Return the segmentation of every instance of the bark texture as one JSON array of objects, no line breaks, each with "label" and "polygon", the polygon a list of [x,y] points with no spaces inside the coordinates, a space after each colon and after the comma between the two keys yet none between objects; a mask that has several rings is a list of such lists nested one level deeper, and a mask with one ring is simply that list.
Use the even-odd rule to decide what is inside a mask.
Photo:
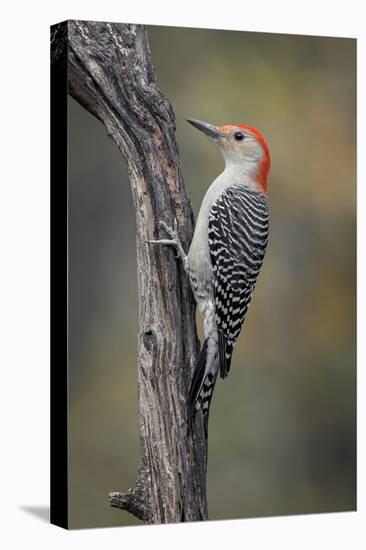
[{"label": "bark texture", "polygon": [[141,462],[135,488],[124,493],[112,492],[109,496],[111,506],[127,510],[147,523],[191,521],[207,519],[206,478],[207,447],[203,427],[202,417],[198,413],[191,436],[187,436],[186,415],[186,400],[198,350],[195,321],[195,306],[187,278],[172,249],[150,245],[145,240],[167,236],[159,230],[158,222],[163,219],[170,225],[177,219],[182,243],[187,251],[193,232],[193,214],[183,184],[175,135],[175,118],[171,105],[157,87],[146,31],[141,25],[115,24],[95,22],[69,21],[58,32],[59,40],[68,40],[68,73],[69,93],[90,112],[103,122],[110,136],[126,159],[136,214],[138,298],[139,308],[138,361],[138,389]]}]

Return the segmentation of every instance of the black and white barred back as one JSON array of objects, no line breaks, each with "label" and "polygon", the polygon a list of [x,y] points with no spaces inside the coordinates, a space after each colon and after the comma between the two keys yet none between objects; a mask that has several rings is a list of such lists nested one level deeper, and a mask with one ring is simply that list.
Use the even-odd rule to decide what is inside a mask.
[{"label": "black and white barred back", "polygon": [[[209,214],[208,231],[209,252],[213,271],[213,284],[215,319],[218,335],[218,349],[220,374],[223,379],[229,372],[232,353],[246,315],[264,257],[268,240],[269,222],[267,200],[262,193],[242,184],[236,184],[223,191],[211,207]],[[207,339],[202,348],[191,385],[188,402],[188,424],[189,430],[196,409],[203,410],[205,430],[207,436],[209,407],[217,376],[214,370],[207,371]]]},{"label": "black and white barred back", "polygon": [[214,277],[214,288],[215,316],[219,339],[220,374],[222,378],[226,377],[230,369],[231,356],[246,315],[264,257],[268,240],[269,226],[269,221],[267,200],[261,192],[240,184],[235,184],[224,191],[211,207],[208,227],[209,249]]}]

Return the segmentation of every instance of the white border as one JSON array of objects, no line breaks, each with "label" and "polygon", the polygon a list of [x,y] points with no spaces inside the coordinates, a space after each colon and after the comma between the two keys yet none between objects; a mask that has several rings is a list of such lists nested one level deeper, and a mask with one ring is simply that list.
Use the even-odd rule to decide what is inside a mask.
[{"label": "white border", "polygon": [[[213,522],[203,525],[189,525],[90,530],[67,533],[43,522],[22,510],[21,506],[45,506],[49,500],[49,396],[49,64],[49,25],[67,18],[73,18],[244,30],[358,37],[358,98],[366,97],[365,74],[365,35],[361,2],[351,0],[344,2],[307,0],[301,4],[276,0],[272,2],[228,1],[217,3],[188,0],[178,3],[139,0],[135,2],[62,0],[56,6],[42,2],[13,2],[2,8],[1,49],[1,103],[0,126],[2,131],[0,232],[1,238],[1,362],[2,374],[0,408],[1,427],[0,538],[3,548],[94,548],[146,544],[150,548],[195,548],[206,545],[211,547],[304,549],[361,547],[361,527],[366,518],[364,512],[365,476],[359,472],[359,513]],[[365,201],[365,107],[359,102],[358,202],[359,222],[358,257],[358,277],[361,282],[366,280],[363,239],[365,235],[364,211]],[[359,286],[359,428],[359,464],[365,463],[365,438],[361,432],[366,411],[361,398],[365,385],[363,371],[365,320],[365,292],[362,282]]]}]

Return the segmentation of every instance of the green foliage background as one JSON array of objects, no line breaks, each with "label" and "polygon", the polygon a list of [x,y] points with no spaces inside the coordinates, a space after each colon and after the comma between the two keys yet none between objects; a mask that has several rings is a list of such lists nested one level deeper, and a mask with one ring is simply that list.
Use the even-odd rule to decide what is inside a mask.
[{"label": "green foliage background", "polygon": [[[271,231],[268,251],[247,320],[235,351],[229,378],[217,384],[211,410],[209,441],[208,493],[210,519],[217,519],[354,510],[356,505],[356,41],[348,39],[308,37],[211,30],[147,27],[159,86],[171,101],[175,111],[184,178],[196,215],[205,190],[222,168],[222,159],[213,145],[184,121],[188,116],[214,123],[249,123],[261,129],[271,147],[272,161],[269,194],[271,213]],[[129,514],[111,509],[106,498],[110,490],[125,490],[134,485],[138,463],[137,387],[136,374],[137,303],[134,213],[125,164],[103,126],[70,98],[69,103],[69,298],[69,382],[70,392],[69,411],[70,523],[72,527],[94,527],[140,523]]]}]

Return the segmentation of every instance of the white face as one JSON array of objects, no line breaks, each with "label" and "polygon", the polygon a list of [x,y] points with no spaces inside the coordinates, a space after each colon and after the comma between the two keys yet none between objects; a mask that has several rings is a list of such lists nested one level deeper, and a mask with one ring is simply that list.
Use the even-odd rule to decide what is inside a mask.
[{"label": "white face", "polygon": [[224,157],[226,165],[231,164],[239,164],[248,163],[249,165],[253,164],[253,169],[256,168],[263,157],[263,150],[261,145],[255,137],[247,130],[237,127],[226,128],[224,127],[219,129],[221,132],[221,137],[216,140]]},{"label": "white face", "polygon": [[209,123],[193,119],[187,119],[189,123],[210,137],[219,146],[224,158],[226,167],[251,177],[256,177],[258,173],[258,169],[260,162],[265,158],[265,152],[261,143],[257,138],[256,134],[252,132],[250,127],[246,127],[231,125],[215,126]]},{"label": "white face", "polygon": [[242,179],[245,177],[247,182],[259,189],[266,194],[268,177],[271,161],[268,146],[260,133],[255,127],[244,125],[225,125],[217,127],[209,123],[194,119],[188,118],[188,122],[211,138],[219,147],[223,155],[225,162],[225,172],[232,178]]}]

